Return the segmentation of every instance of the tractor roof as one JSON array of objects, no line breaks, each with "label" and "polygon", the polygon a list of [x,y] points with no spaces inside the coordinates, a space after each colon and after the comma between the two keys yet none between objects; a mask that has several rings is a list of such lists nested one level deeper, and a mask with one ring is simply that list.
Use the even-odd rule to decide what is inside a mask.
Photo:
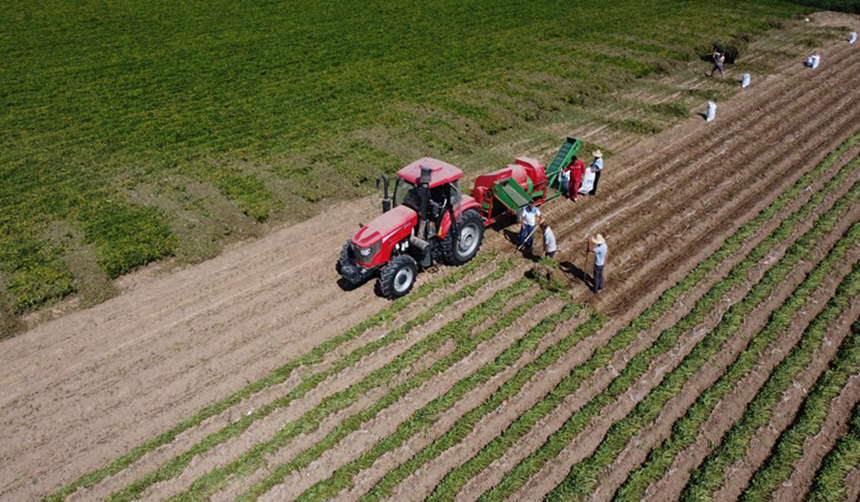
[{"label": "tractor roof", "polygon": [[432,170],[430,188],[441,185],[463,178],[463,172],[457,167],[453,165],[437,159],[424,157],[404,167],[398,171],[397,176],[410,182],[417,184],[420,178],[421,168],[426,166]]}]

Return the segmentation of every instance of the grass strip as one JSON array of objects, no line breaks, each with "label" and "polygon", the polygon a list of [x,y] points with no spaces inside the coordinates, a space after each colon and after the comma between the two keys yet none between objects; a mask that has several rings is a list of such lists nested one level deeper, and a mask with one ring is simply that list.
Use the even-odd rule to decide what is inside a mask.
[{"label": "grass strip", "polygon": [[231,461],[228,465],[214,469],[196,480],[187,491],[170,499],[178,501],[204,500],[226,485],[231,478],[246,475],[268,464],[266,456],[282,448],[297,436],[315,431],[326,417],[353,404],[364,394],[389,382],[402,371],[414,364],[424,356],[442,347],[446,342],[459,340],[470,335],[473,329],[501,310],[510,300],[523,293],[534,284],[531,280],[524,278],[497,292],[488,300],[470,309],[438,330],[408,348],[394,360],[376,370],[356,384],[325,398],[314,408],[295,420],[286,424],[268,441],[254,445],[247,453]]},{"label": "grass strip", "polygon": [[[834,447],[825,457],[815,477],[811,488],[805,500],[809,502],[842,502],[847,500],[848,488],[845,479],[849,472],[860,467],[860,401],[854,407],[847,433],[841,437]],[[860,331],[860,320],[852,325],[852,332]]]},{"label": "grass strip", "polygon": [[[509,347],[493,361],[488,363],[474,373],[459,381],[445,394],[418,411],[393,434],[378,443],[370,450],[354,461],[340,468],[328,479],[311,487],[298,500],[322,500],[333,496],[340,491],[353,487],[352,480],[361,470],[369,468],[378,458],[400,446],[407,440],[432,426],[444,412],[450,409],[466,394],[517,362],[524,352],[535,349],[542,338],[553,330],[562,322],[572,317],[583,308],[578,305],[568,305],[560,312],[547,317],[531,329],[525,336]],[[566,353],[580,341],[603,325],[605,320],[600,314],[593,312],[589,320],[542,353],[539,357],[522,368],[479,406],[463,416],[442,436],[415,455],[408,461],[386,475],[362,500],[375,500],[390,494],[390,489],[419,467],[457,443],[471,431],[480,419],[515,394],[537,373]]]},{"label": "grass strip", "polygon": [[[598,477],[618,456],[633,436],[658,416],[665,403],[680,391],[688,380],[696,374],[703,365],[715,355],[743,324],[744,318],[766,299],[788,275],[796,264],[810,254],[820,238],[832,230],[840,217],[849,210],[860,194],[860,182],[856,182],[832,207],[816,220],[811,229],[789,247],[784,256],[765,273],[761,280],[752,287],[743,300],[729,308],[712,331],[702,339],[684,359],[623,419],[612,425],[597,450],[588,458],[574,465],[567,477],[547,496],[547,500],[568,500],[586,497],[597,485]],[[813,196],[810,202],[780,224],[777,230],[755,248],[745,260],[722,281],[725,291],[747,279],[747,269],[766,256],[757,252],[789,238],[796,224],[823,201],[826,194],[823,190]],[[572,416],[568,423],[576,423],[571,432],[580,432],[603,407],[620,395],[647,369],[648,363],[634,359],[610,385],[608,390]],[[692,312],[668,332],[677,331],[679,326],[685,324],[691,327],[705,320],[698,303]],[[653,348],[660,347],[663,354],[675,345],[677,335],[664,339],[662,335]],[[713,288],[703,299],[705,304],[714,304],[724,297],[723,291],[715,297]],[[825,187],[837,185],[835,177]],[[650,352],[650,348],[639,355]]]},{"label": "grass strip", "polygon": [[719,445],[705,458],[700,466],[691,472],[691,476],[681,495],[682,500],[711,500],[714,494],[724,484],[724,469],[746,454],[750,441],[758,429],[770,422],[774,407],[780,402],[785,391],[801,371],[811,362],[814,351],[820,347],[827,327],[837,318],[848,305],[848,301],[860,291],[860,265],[855,265],[854,270],[843,282],[835,298],[831,299],[826,309],[820,313],[806,331],[802,339],[771,372],[768,379],[751,402],[747,404],[744,414],[724,436]]},{"label": "grass strip", "polygon": [[637,501],[642,499],[648,486],[660,479],[673,463],[677,454],[693,443],[700,433],[700,429],[721,400],[737,386],[738,382],[751,373],[762,354],[791,324],[793,315],[805,305],[811,295],[838,263],[844,259],[846,254],[856,243],[860,228],[856,228],[848,240],[842,241],[831,250],[826,259],[807,275],[804,281],[786,301],[775,311],[771,314],[768,325],[750,340],[746,348],[715,383],[699,396],[683,417],[679,419],[673,424],[671,436],[662,442],[660,446],[652,449],[644,463],[629,475],[627,480],[616,493],[614,499],[618,501]]},{"label": "grass strip", "polygon": [[[111,500],[132,500],[138,497],[151,485],[177,476],[190,462],[194,457],[243,432],[254,422],[287,405],[318,385],[327,378],[355,364],[362,358],[403,337],[409,330],[430,320],[436,314],[454,302],[473,295],[476,289],[491,281],[498,279],[514,266],[516,262],[507,260],[502,262],[489,274],[457,292],[447,296],[426,312],[400,327],[390,331],[383,337],[355,350],[335,361],[324,371],[303,375],[301,383],[286,395],[264,406],[258,408],[218,431],[208,436],[188,450],[119,492],[112,494]],[[224,401],[205,409],[189,420],[144,445],[149,446],[167,444],[181,432],[199,424],[204,420],[221,412],[244,399],[267,388],[284,382],[294,370],[323,362],[325,356],[344,343],[360,336],[371,328],[393,322],[396,314],[441,287],[452,284],[472,273],[482,264],[494,258],[494,255],[485,256],[439,281],[427,284],[418,290],[417,298],[405,297],[393,302],[391,306],[355,326],[345,333],[322,344],[306,354],[253,383]],[[134,453],[134,457],[122,463],[127,467],[152,448],[140,447],[114,463],[118,472],[122,460]],[[72,492],[62,490],[48,500],[62,500]],[[100,480],[94,479],[80,486],[90,486]]]},{"label": "grass strip", "polygon": [[[491,339],[503,330],[509,327],[517,320],[553,294],[543,290],[539,294],[513,309],[489,327],[474,336],[465,336],[456,340],[456,350],[390,391],[381,399],[366,409],[347,418],[322,440],[286,464],[279,466],[264,479],[254,485],[237,499],[243,501],[255,500],[275,486],[282,483],[286,476],[307,466],[327,451],[333,448],[348,435],[358,430],[363,424],[376,417],[378,413],[399,400],[409,392],[420,387],[431,378],[442,373],[470,354],[482,343]],[[428,418],[429,404],[414,414],[420,418]],[[570,316],[577,310],[570,308]],[[439,418],[437,413],[434,418]]]},{"label": "grass strip", "polygon": [[[659,299],[617,334],[605,345],[598,348],[587,361],[571,370],[570,374],[542,401],[528,411],[473,457],[447,474],[436,488],[430,500],[452,500],[465,484],[501,456],[533,427],[536,422],[557,407],[563,397],[573,392],[598,369],[604,367],[618,350],[625,348],[643,331],[648,329],[685,293],[691,289],[719,264],[742,247],[743,242],[753,234],[815,180],[833,166],[840,156],[860,140],[860,130],[855,135],[830,154],[818,165],[799,179],[793,187],[783,193],[769,206],[763,210],[752,220],[742,226],[718,249],[709,257],[698,264],[685,278],[662,294]],[[555,440],[546,442],[542,448],[527,457],[500,484],[484,495],[485,499],[503,498],[517,489],[548,460],[555,457],[561,450],[560,437],[566,433],[561,430]]]},{"label": "grass strip", "polygon": [[[773,493],[786,478],[794,471],[796,463],[803,454],[803,444],[805,439],[818,434],[835,398],[842,392],[850,376],[857,373],[860,368],[860,331],[856,322],[851,332],[842,343],[836,356],[830,363],[827,371],[820,376],[811,390],[793,424],[781,434],[770,456],[763,466],[755,473],[749,485],[741,497],[741,501],[762,501],[771,499]],[[838,308],[847,308],[850,297],[835,298],[828,307],[841,303]],[[858,266],[855,281],[854,296],[860,291],[860,266]],[[821,328],[822,338],[826,325]],[[806,360],[811,361],[810,355]]]}]

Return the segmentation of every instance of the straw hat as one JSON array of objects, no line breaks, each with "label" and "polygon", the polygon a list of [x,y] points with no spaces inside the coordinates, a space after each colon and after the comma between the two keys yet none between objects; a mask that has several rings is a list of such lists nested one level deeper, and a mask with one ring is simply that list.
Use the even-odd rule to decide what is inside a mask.
[{"label": "straw hat", "polygon": [[597,234],[591,238],[592,243],[596,245],[601,245],[605,243],[605,240],[602,234]]},{"label": "straw hat", "polygon": [[600,150],[596,150],[593,152],[593,156],[599,158],[601,158],[603,155],[601,151]]}]

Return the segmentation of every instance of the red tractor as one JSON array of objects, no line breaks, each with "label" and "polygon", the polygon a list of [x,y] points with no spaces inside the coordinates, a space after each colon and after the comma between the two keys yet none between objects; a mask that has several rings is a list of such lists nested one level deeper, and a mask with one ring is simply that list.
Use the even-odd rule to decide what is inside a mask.
[{"label": "red tractor", "polygon": [[419,267],[427,268],[435,262],[453,265],[461,265],[471,260],[481,246],[484,228],[504,216],[514,215],[531,200],[539,204],[560,195],[560,174],[580,148],[580,142],[569,137],[547,169],[538,161],[524,157],[516,159],[515,164],[477,178],[471,196],[461,194],[460,183],[464,173],[455,166],[433,158],[422,158],[397,171],[393,199],[389,198],[389,180],[382,175],[384,195],[382,203],[383,213],[359,230],[343,247],[336,268],[350,284],[359,285],[379,272],[379,287],[383,296],[394,299],[407,294],[413,286]]},{"label": "red tractor", "polygon": [[343,247],[337,266],[338,272],[353,285],[362,283],[379,271],[379,287],[384,297],[397,298],[409,293],[414,283],[419,267],[430,267],[434,261],[454,265],[464,264],[474,257],[482,242],[484,225],[478,204],[471,196],[461,194],[460,183],[463,173],[459,168],[437,159],[423,158],[408,165],[397,172],[392,201],[388,195],[388,180],[383,176],[384,188],[383,213],[359,230]]}]

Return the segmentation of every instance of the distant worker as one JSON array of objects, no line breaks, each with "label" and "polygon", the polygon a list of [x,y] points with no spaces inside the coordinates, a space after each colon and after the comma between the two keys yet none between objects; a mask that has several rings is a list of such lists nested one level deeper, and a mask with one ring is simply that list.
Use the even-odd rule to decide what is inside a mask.
[{"label": "distant worker", "polygon": [[608,247],[602,234],[597,234],[589,239],[586,252],[586,256],[590,253],[595,253],[593,276],[592,293],[596,294],[604,288],[603,271],[608,255]]},{"label": "distant worker", "polygon": [[595,195],[598,187],[598,182],[600,178],[602,170],[604,166],[602,157],[604,156],[600,150],[595,150],[593,153],[593,160],[590,167],[594,174],[594,180],[589,195]]},{"label": "distant worker", "polygon": [[544,249],[543,258],[553,258],[557,250],[556,241],[555,236],[552,230],[546,222],[542,221],[540,224],[540,227],[543,233],[543,237]]},{"label": "distant worker", "polygon": [[539,221],[541,221],[541,214],[540,209],[535,206],[534,200],[530,200],[527,206],[523,209],[522,216],[522,226],[520,234],[520,245],[518,249],[524,248],[528,250],[529,254],[533,256],[533,235],[537,227],[536,226]]},{"label": "distant worker", "polygon": [[724,76],[724,71],[723,71],[725,59],[725,55],[719,52],[715,49],[712,56],[714,61],[714,65],[711,72],[709,76],[713,76],[715,71],[719,71],[722,79]]},{"label": "distant worker", "polygon": [[575,203],[578,199],[578,193],[580,189],[582,179],[585,173],[585,165],[583,161],[574,156],[571,161],[570,166],[571,183],[569,192],[569,196]]}]

